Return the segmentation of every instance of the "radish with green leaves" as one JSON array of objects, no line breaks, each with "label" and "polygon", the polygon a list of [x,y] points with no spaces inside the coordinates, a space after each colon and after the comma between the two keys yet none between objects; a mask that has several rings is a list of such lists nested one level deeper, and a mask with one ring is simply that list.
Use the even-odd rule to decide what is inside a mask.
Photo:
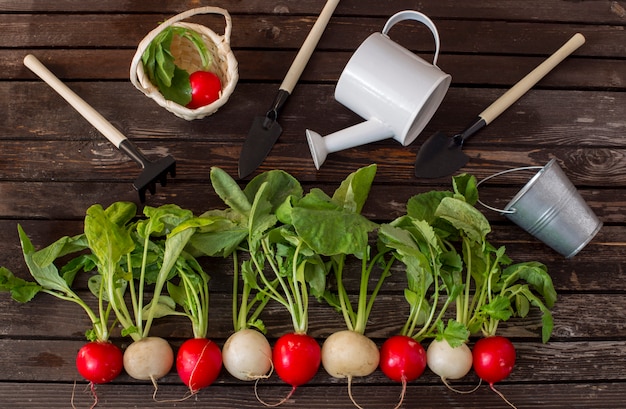
[{"label": "radish with green leaves", "polygon": [[[190,394],[194,395],[201,389],[209,386],[218,378],[222,365],[221,351],[218,345],[207,337],[209,318],[209,291],[208,284],[210,277],[203,270],[199,263],[190,254],[185,254],[183,258],[184,262],[177,263],[175,268],[178,274],[179,283],[175,284],[173,280],[167,282],[168,293],[174,302],[182,307],[183,311],[181,314],[189,318],[192,325],[193,338],[187,340],[179,347],[176,357],[176,370],[183,383],[189,387]],[[191,218],[178,225],[172,233],[180,233],[187,230],[193,231],[197,228],[212,224],[211,218]],[[174,310],[167,314],[177,314]]]},{"label": "radish with green leaves", "polygon": [[[172,348],[166,341],[149,335],[153,320],[166,315],[177,314],[173,299],[162,294],[167,282],[173,279],[187,262],[183,250],[198,227],[212,223],[210,219],[193,217],[192,212],[173,205],[166,205],[156,208],[147,206],[143,208],[144,218],[133,224],[121,226],[115,223],[116,214],[107,214],[98,204],[88,209],[85,221],[86,235],[105,287],[107,296],[125,335],[130,336],[134,341],[124,353],[124,367],[127,373],[136,379],[152,381],[156,388],[156,381],[167,374],[173,365],[174,357]],[[148,285],[152,286],[152,297],[148,296],[146,289]],[[125,296],[128,292],[129,299],[128,306]]]},{"label": "radish with green leaves", "polygon": [[242,263],[242,276],[251,290],[284,306],[291,316],[294,332],[285,334],[278,339],[272,351],[272,361],[278,376],[292,387],[290,393],[277,404],[285,402],[295,391],[297,387],[309,381],[317,372],[320,362],[320,348],[315,339],[306,334],[308,325],[309,286],[325,286],[325,268],[320,256],[310,249],[298,235],[291,223],[292,204],[299,202],[302,196],[302,187],[293,177],[281,171],[267,172],[256,177],[248,183],[245,190],[241,190],[233,179],[219,168],[213,168],[211,174],[212,182],[216,191],[229,207],[233,218],[242,220],[247,229],[247,250],[250,258]]},{"label": "radish with green leaves", "polygon": [[[404,398],[407,383],[420,377],[427,365],[427,355],[421,343],[425,339],[434,337],[441,325],[441,320],[460,290],[457,286],[450,285],[452,274],[460,269],[460,259],[437,234],[435,228],[425,220],[405,215],[387,224],[383,224],[378,231],[379,248],[386,248],[393,252],[394,257],[404,264],[407,281],[407,286],[404,291],[405,298],[410,307],[407,319],[399,334],[387,339],[381,347],[381,370],[391,379],[402,383],[402,392],[399,406]],[[438,192],[432,192],[425,196],[439,196]]]},{"label": "radish with green leaves", "polygon": [[[20,302],[28,302],[39,292],[52,295],[60,299],[76,303],[86,312],[92,324],[92,328],[85,333],[90,342],[81,347],[76,356],[76,366],[79,373],[92,384],[108,383],[117,377],[123,369],[122,352],[118,347],[109,342],[111,306],[107,301],[102,281],[96,275],[89,278],[89,288],[98,299],[97,311],[92,310],[71,288],[77,274],[81,271],[91,271],[95,265],[89,256],[78,255],[59,270],[54,263],[59,258],[88,249],[86,236],[82,234],[72,237],[63,237],[43,249],[36,251],[25,231],[18,224],[18,231],[25,261],[31,275],[36,282],[30,282],[14,276],[7,268],[0,268],[0,290],[10,291],[13,299]],[[118,223],[124,223],[132,217],[128,212],[118,219]],[[112,205],[112,209],[125,208],[124,204]]]},{"label": "radish with green leaves", "polygon": [[[254,252],[259,252],[261,237],[280,222],[276,214],[280,205],[294,197],[298,198],[302,196],[302,189],[297,180],[287,173],[277,170],[262,173],[251,180],[242,191],[236,181],[220,168],[213,168],[210,175],[213,188],[220,198],[228,205],[228,209],[221,211],[212,211],[211,215],[223,217],[223,228],[219,231],[202,232],[193,240],[192,245],[202,250],[204,254],[225,256],[232,255],[234,263],[232,308],[234,333],[225,342],[222,352],[224,365],[228,372],[237,379],[248,381],[257,380],[268,377],[272,367],[272,349],[265,335],[265,326],[259,316],[271,298],[270,293],[275,291],[278,284],[277,277],[268,283],[258,282],[258,265],[253,262],[257,256]],[[239,253],[248,253],[249,257],[239,262]],[[231,243],[224,247],[215,245],[218,243]]]},{"label": "radish with green leaves", "polygon": [[[542,313],[542,341],[547,342],[552,332],[553,321],[550,309],[556,301],[556,293],[545,265],[537,262],[527,262],[514,264],[506,254],[504,247],[496,248],[488,242],[487,235],[492,231],[489,222],[475,206],[478,201],[476,178],[463,174],[453,178],[454,192],[441,192],[437,195],[423,194],[411,198],[407,204],[407,215],[426,221],[435,227],[438,235],[450,250],[457,249],[463,268],[452,271],[452,276],[444,280],[445,286],[455,292],[456,320],[450,320],[445,328],[440,323],[436,341],[447,341],[453,347],[460,342],[466,344],[471,334],[481,333],[486,337],[495,336],[500,321],[505,321],[514,316],[525,317],[528,313],[531,305],[539,308]],[[440,358],[432,357],[427,352],[429,368],[433,362],[433,371],[446,370],[452,366],[443,360],[449,353]],[[452,351],[456,348],[443,348],[433,341],[433,352],[445,349]],[[463,347],[463,356],[468,356],[469,348]],[[471,365],[464,361],[468,372]],[[458,370],[457,376],[465,372]]]},{"label": "radish with green leaves", "polygon": [[[389,274],[395,258],[385,259],[387,251],[381,251],[372,255],[369,243],[369,234],[377,229],[378,225],[361,215],[361,211],[366,201],[376,173],[376,164],[360,169],[349,175],[331,197],[318,190],[313,191],[293,206],[291,215],[296,231],[313,251],[329,259],[329,272],[335,276],[337,288],[336,293],[325,290],[314,294],[342,313],[347,329],[333,333],[324,342],[322,348],[322,364],[327,373],[336,378],[347,378],[349,396],[355,405],[351,387],[353,378],[370,375],[378,367],[380,355],[377,345],[365,335],[366,325],[376,297],[385,279]],[[360,260],[359,292],[356,307],[352,305],[344,284],[344,267],[349,256]],[[374,270],[377,266],[382,266],[376,283],[370,294],[368,285],[373,277]]]}]

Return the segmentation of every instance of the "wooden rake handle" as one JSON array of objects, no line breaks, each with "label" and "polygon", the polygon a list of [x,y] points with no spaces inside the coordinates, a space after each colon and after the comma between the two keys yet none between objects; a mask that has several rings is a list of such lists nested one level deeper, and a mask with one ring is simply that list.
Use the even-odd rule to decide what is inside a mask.
[{"label": "wooden rake handle", "polygon": [[29,54],[24,59],[24,64],[52,88],[72,106],[77,111],[112,143],[118,148],[123,141],[128,138],[124,135],[84,100],[75,93],[62,82],[45,66],[33,55]]}]

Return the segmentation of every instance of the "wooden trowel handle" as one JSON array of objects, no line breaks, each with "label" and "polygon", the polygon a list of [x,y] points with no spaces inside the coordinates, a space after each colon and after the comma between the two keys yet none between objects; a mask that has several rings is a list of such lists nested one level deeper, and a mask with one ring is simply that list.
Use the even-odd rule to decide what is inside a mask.
[{"label": "wooden trowel handle", "polygon": [[301,48],[297,54],[289,70],[279,89],[286,91],[291,94],[320,39],[334,11],[340,0],[328,0],[306,38]]},{"label": "wooden trowel handle", "polygon": [[124,135],[92,107],[62,82],[46,67],[34,56],[30,54],[24,58],[24,64],[52,88],[89,122],[97,129],[112,143],[118,148],[123,141],[127,139]]},{"label": "wooden trowel handle", "polygon": [[548,73],[568,56],[586,42],[583,34],[577,33],[551,56],[533,70],[493,103],[479,115],[484,120],[486,125],[490,123],[528,91]]}]

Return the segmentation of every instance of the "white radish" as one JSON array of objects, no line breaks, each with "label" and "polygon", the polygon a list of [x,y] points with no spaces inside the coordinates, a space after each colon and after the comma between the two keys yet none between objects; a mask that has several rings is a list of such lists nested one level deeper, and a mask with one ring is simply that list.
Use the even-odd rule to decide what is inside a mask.
[{"label": "white radish", "polygon": [[472,366],[472,352],[465,343],[453,348],[446,340],[433,340],[427,350],[427,365],[435,374],[439,375],[444,382],[448,379],[459,379],[465,376],[470,370]]},{"label": "white radish", "polygon": [[343,330],[332,334],[324,341],[322,348],[322,365],[328,374],[336,378],[350,378],[358,376],[366,376],[375,371],[378,366],[380,357],[378,348],[372,340],[360,333],[348,330]]},{"label": "white radish", "polygon": [[154,381],[168,374],[172,367],[174,362],[174,356],[172,348],[165,339],[158,337],[146,337],[130,344],[124,353],[123,360],[125,370],[132,378],[140,380],[149,380]]},{"label": "white radish", "polygon": [[231,375],[240,380],[246,381],[255,380],[266,377],[272,366],[272,352],[271,347],[265,336],[258,331],[251,329],[243,329],[232,334],[225,343],[222,349],[222,355],[223,365]]}]

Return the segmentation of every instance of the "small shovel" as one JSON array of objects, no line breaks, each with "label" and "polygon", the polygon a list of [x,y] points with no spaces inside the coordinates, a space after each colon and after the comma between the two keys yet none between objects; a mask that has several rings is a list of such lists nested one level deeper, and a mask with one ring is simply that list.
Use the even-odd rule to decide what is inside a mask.
[{"label": "small shovel", "polygon": [[24,59],[24,64],[49,85],[112,143],[137,163],[143,170],[133,184],[134,188],[138,191],[141,202],[145,202],[145,193],[147,189],[153,195],[156,189],[156,180],[160,182],[161,186],[165,186],[168,172],[175,178],[176,167],[175,159],[169,155],[154,162],[150,162],[140,151],[136,146],[132,143],[98,112],[63,83],[34,56],[29,54]]},{"label": "small shovel", "polygon": [[239,178],[244,178],[256,170],[265,159],[282,132],[282,128],[277,121],[278,115],[294,88],[310,58],[340,0],[327,0],[325,5],[291,65],[282,83],[270,109],[265,116],[255,117],[241,151],[238,167]]},{"label": "small shovel", "polygon": [[469,157],[461,151],[465,141],[471,136],[494,120],[530,89],[557,65],[584,43],[585,39],[582,34],[577,33],[552,55],[522,79],[481,113],[475,121],[465,130],[461,133],[451,137],[440,131],[436,133],[423,143],[417,155],[415,166],[415,176],[423,178],[437,178],[449,175],[461,168],[468,162]]}]

